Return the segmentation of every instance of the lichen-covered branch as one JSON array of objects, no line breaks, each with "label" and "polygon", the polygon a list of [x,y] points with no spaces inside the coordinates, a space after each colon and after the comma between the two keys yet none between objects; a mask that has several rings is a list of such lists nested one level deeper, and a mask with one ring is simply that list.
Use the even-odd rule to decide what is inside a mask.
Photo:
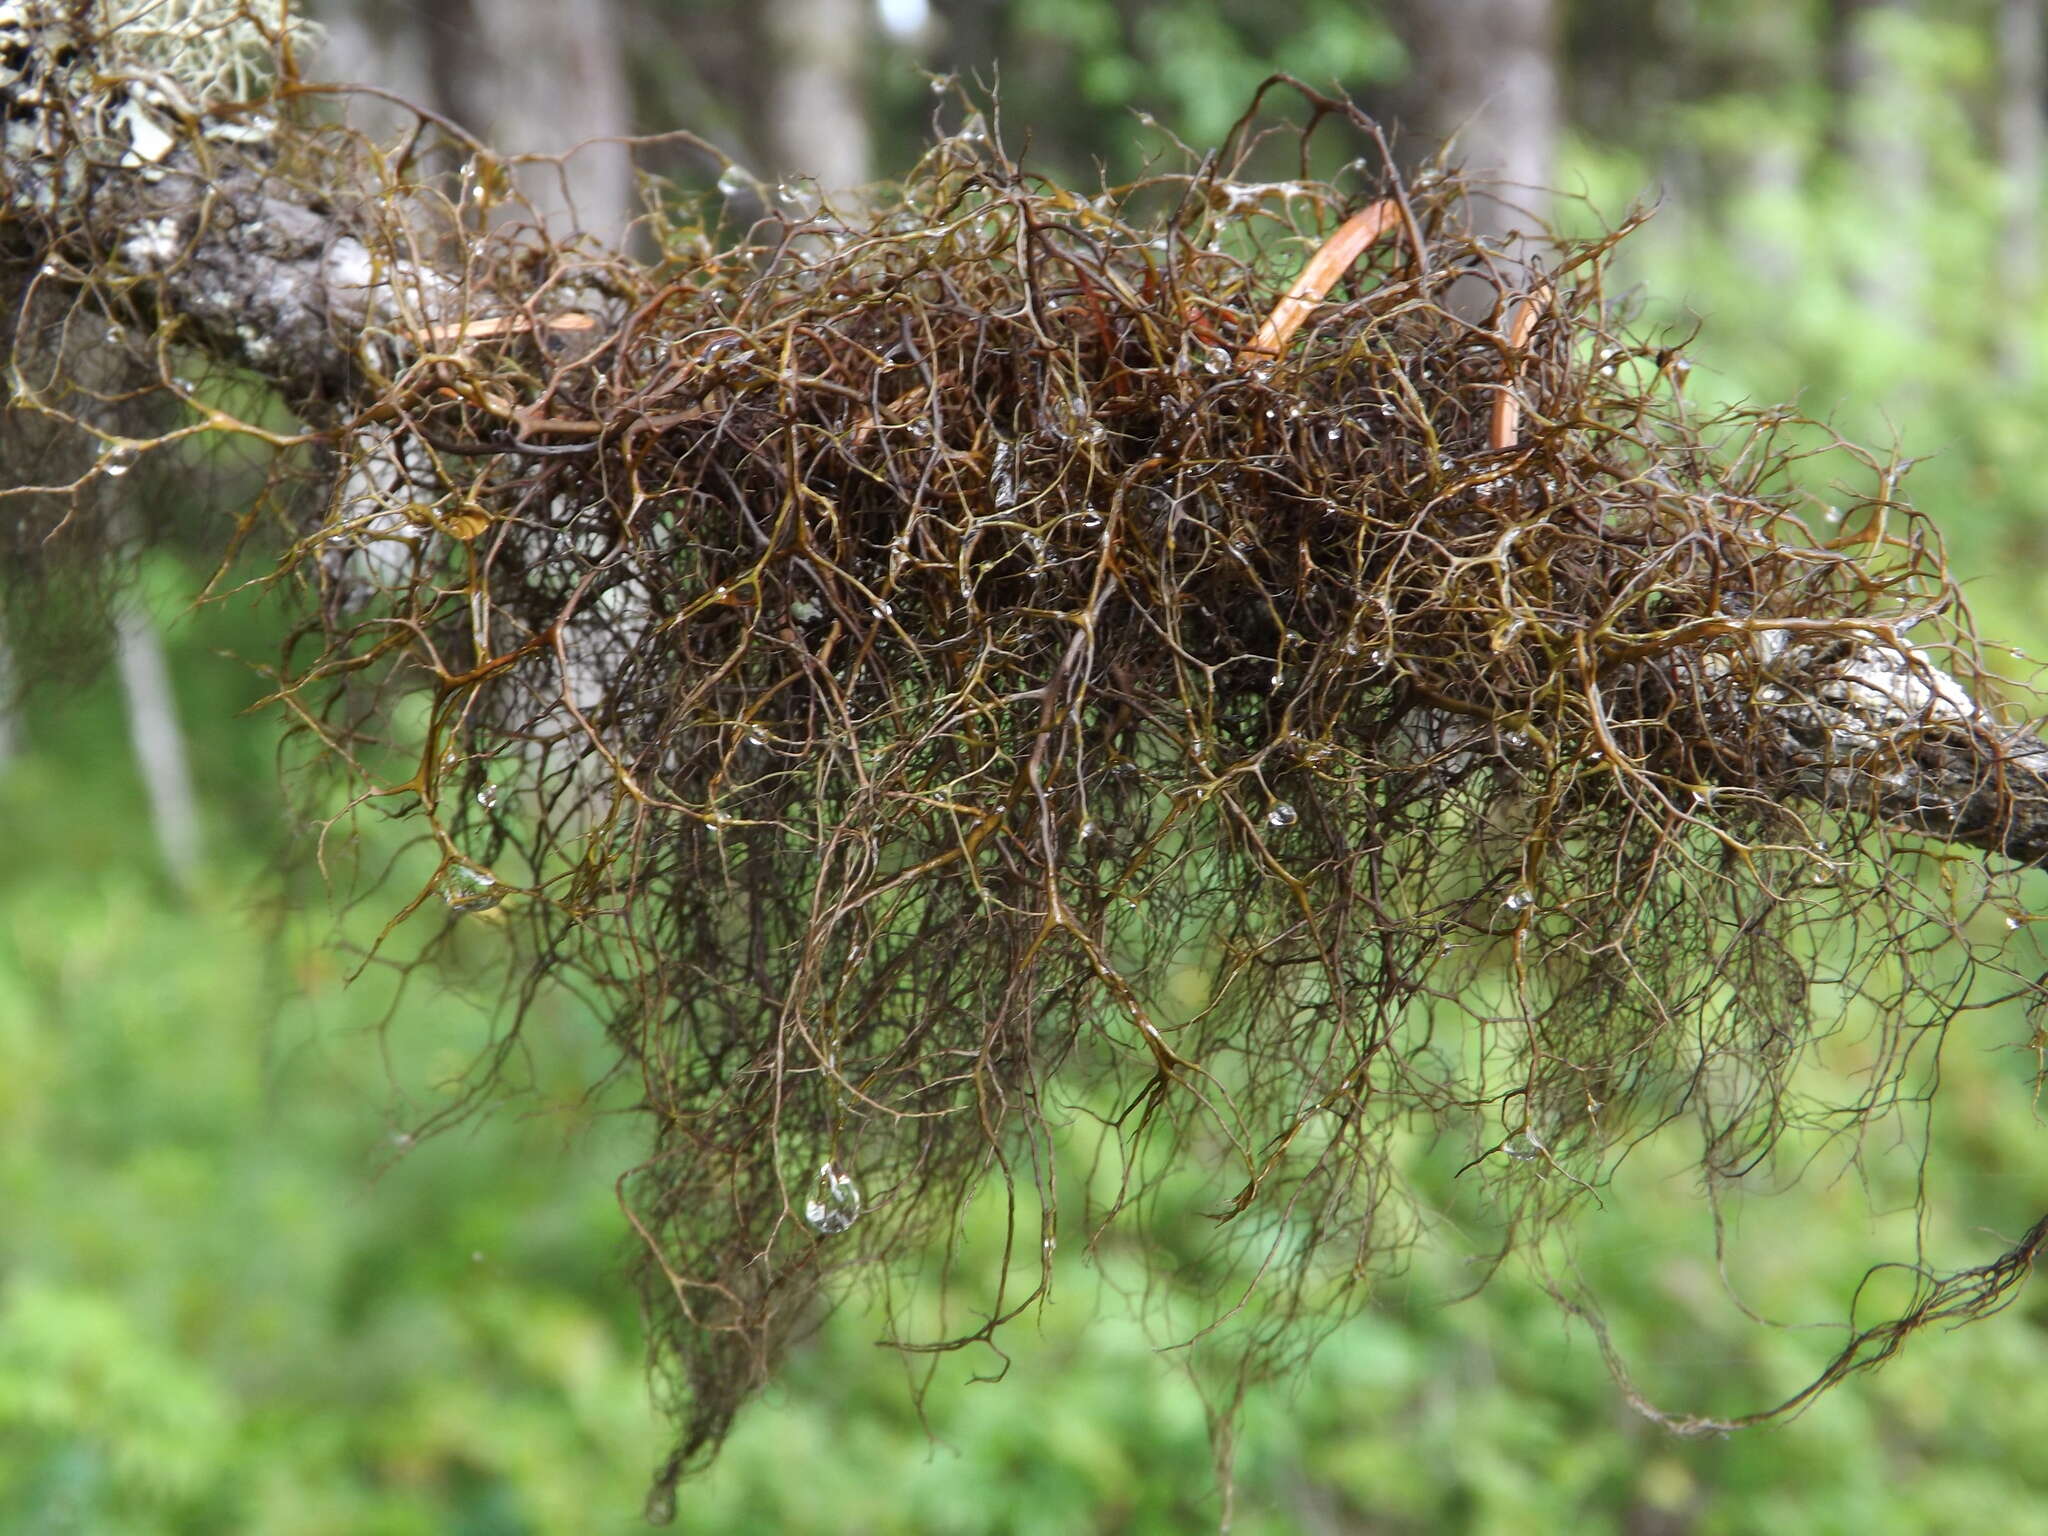
[{"label": "lichen-covered branch", "polygon": [[2030,732],[1999,723],[1959,682],[1894,634],[1862,643],[1789,647],[1783,683],[1785,701],[1773,712],[1788,776],[1806,792],[1830,805],[1851,806],[1874,801],[1879,815],[1896,824],[2032,865],[2048,860],[2048,746]]},{"label": "lichen-covered branch", "polygon": [[[265,98],[265,61],[287,40],[303,47],[314,40],[300,23],[280,33],[269,7],[200,7],[231,18],[200,29],[216,46],[195,56],[189,40],[193,6],[95,9],[13,0],[0,6],[0,102],[5,104],[4,221],[19,252],[41,259],[40,281],[116,279],[125,298],[147,304],[183,346],[265,378],[310,423],[346,421],[375,407],[389,380],[383,369],[364,369],[364,356],[503,331],[507,313],[473,315],[480,298],[438,262],[446,248],[404,249],[388,210],[393,187],[306,176],[307,153]],[[2001,726],[1925,656],[1890,632],[1817,646],[1791,644],[1791,630],[1759,629],[1772,663],[1763,690],[1779,740],[1760,742],[1788,783],[1834,806],[1875,800],[1899,824],[2032,864],[2048,856],[2048,750],[2033,736]],[[404,476],[392,436],[373,420],[369,447],[343,450],[340,461],[390,465],[387,496]],[[571,309],[558,297],[555,312],[581,329],[602,302],[586,282]],[[1733,721],[1745,718],[1745,695],[1729,687]],[[533,402],[504,402],[508,419]],[[375,511],[360,493],[343,503]]]},{"label": "lichen-covered branch", "polygon": [[[2023,917],[2016,869],[1925,879],[1960,844],[2030,867],[2048,854],[2048,747],[1998,714],[1937,536],[1882,463],[1836,443],[1836,471],[1871,482],[1834,538],[1815,534],[1791,472],[1818,430],[1776,412],[1697,419],[1663,342],[1631,333],[1602,289],[1610,238],[1561,247],[1540,282],[1472,233],[1454,185],[1415,192],[1369,157],[1329,184],[1255,179],[1262,139],[1377,133],[1349,104],[1276,80],[1217,154],[1088,197],[1023,174],[970,107],[893,192],[731,229],[718,202],[674,194],[649,207],[650,264],[521,231],[488,155],[424,119],[418,142],[372,147],[322,125],[289,90],[289,51],[264,32],[274,100],[211,97],[12,0],[0,228],[27,286],[13,336],[23,401],[98,445],[79,473],[0,494],[56,508],[51,538],[141,450],[170,454],[196,433],[253,433],[317,490],[262,493],[309,606],[273,701],[359,804],[400,808],[424,858],[399,913],[502,911],[516,1001],[571,983],[599,1009],[648,1106],[648,1157],[621,1182],[677,1448],[656,1491],[702,1460],[836,1283],[958,1241],[966,1205],[999,1184],[1006,1232],[963,1326],[904,1349],[982,1344],[1053,1284],[1059,1233],[1132,1218],[1164,1177],[1200,1181],[1216,1213],[1217,1354],[1248,1376],[1287,1361],[1299,1324],[1326,1322],[1417,1229],[1404,1159],[1418,1122],[1462,1140],[1496,1200],[1503,1253],[1609,1175],[1631,1145],[1683,1128],[1709,1188],[1890,1115],[1928,1090],[1923,1045],[1988,979],[2031,999],[2040,983],[1999,948]],[[255,375],[292,403],[323,449],[227,413],[175,372],[181,354]],[[76,316],[113,317],[143,373],[131,388],[80,387]],[[1867,1035],[1852,1103],[1792,1088],[1844,1011]],[[2027,1268],[2028,1249],[1870,1338],[1995,1308]],[[1372,206],[1402,231],[1301,290],[1302,263]],[[1125,1177],[1061,1180],[1069,1115],[1097,1121]],[[1475,279],[1498,290],[1486,324],[1447,293]]]},{"label": "lichen-covered branch", "polygon": [[[227,89],[261,83],[258,67],[281,40],[250,11],[198,25],[183,47],[168,48],[118,8],[11,1],[0,8],[0,112],[5,114],[5,154],[0,160],[0,222],[16,260],[35,261],[37,282],[112,285],[176,323],[186,344],[257,372],[310,412],[346,400],[354,338],[393,304],[346,209],[276,174],[278,124],[259,90],[253,103]],[[135,7],[164,22],[189,17],[190,7]],[[220,57],[245,59],[251,70],[231,71]],[[365,199],[373,189],[335,189]]]},{"label": "lichen-covered branch", "polygon": [[[437,344],[532,321],[531,304],[569,309],[568,283],[584,306],[596,302],[591,261],[564,254],[504,311],[480,318],[474,308],[507,296],[482,292],[462,278],[461,236],[489,244],[489,223],[431,193],[429,178],[410,176],[404,151],[388,157],[319,130],[272,94],[297,87],[277,74],[313,36],[282,7],[192,0],[79,5],[12,0],[0,5],[0,107],[5,119],[5,154],[0,156],[0,225],[17,260],[37,260],[36,281],[108,293],[159,318],[178,346],[265,379],[310,423],[345,421],[379,402],[400,362]],[[482,182],[504,172],[478,147],[460,188],[486,209]]]}]

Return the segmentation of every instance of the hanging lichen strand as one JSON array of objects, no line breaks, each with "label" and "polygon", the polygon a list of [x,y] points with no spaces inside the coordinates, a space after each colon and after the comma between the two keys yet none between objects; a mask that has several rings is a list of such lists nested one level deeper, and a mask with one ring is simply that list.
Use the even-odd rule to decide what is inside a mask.
[{"label": "hanging lichen strand", "polygon": [[[1620,332],[1600,285],[1605,243],[1559,249],[1540,288],[1461,233],[1455,188],[1415,195],[1291,341],[1253,332],[1347,211],[1401,193],[1385,180],[1250,182],[1236,158],[1087,198],[1020,172],[975,121],[867,216],[773,219],[731,250],[684,224],[606,339],[557,364],[527,335],[470,346],[395,388],[382,499],[361,500],[376,463],[345,479],[339,518],[387,538],[339,565],[328,528],[327,655],[305,677],[388,652],[312,712],[327,719],[375,673],[435,696],[422,810],[443,845],[523,893],[539,964],[595,982],[644,1085],[654,1147],[622,1188],[645,1247],[649,1313],[683,1437],[662,1485],[710,1452],[835,1272],[946,1246],[985,1180],[1010,1187],[1011,1283],[955,1302],[984,1339],[1050,1282],[1062,1124],[1114,1116],[1129,1172],[1085,1212],[1089,1237],[1169,1171],[1207,1182],[1239,1283],[1262,1265],[1263,1323],[1239,1343],[1251,1368],[1287,1346],[1269,1324],[1313,1307],[1319,1328],[1412,1232],[1390,1148],[1412,1123],[1458,1126],[1518,1220],[1542,1218],[1653,1126],[1692,1121],[1710,1181],[1763,1159],[1796,1114],[1787,1083],[1815,1037],[1808,987],[1864,998],[1878,1069],[1864,1107],[1917,1088],[1905,1043],[1961,997],[1949,922],[1906,873],[1881,806],[1892,761],[1973,714],[1959,690],[1894,646],[1894,673],[1919,687],[1884,741],[1848,729],[1871,639],[1916,625],[1947,668],[1974,675],[1936,543],[1917,514],[1878,491],[1830,545],[1793,517],[1774,415],[1694,422],[1678,389],[1683,359]],[[480,808],[471,775],[491,764],[520,783],[516,807]],[[1459,279],[1491,295],[1458,319],[1445,295]],[[389,561],[393,514],[415,542]]]},{"label": "hanging lichen strand", "polygon": [[[181,148],[64,172],[154,240],[108,281],[62,232],[89,202],[10,149],[8,202],[43,209],[22,313],[104,311],[271,380],[315,426],[302,438],[237,422],[139,345],[164,403],[282,452],[259,510],[294,529],[286,572],[318,600],[279,671],[278,704],[365,805],[410,816],[440,868],[401,908],[506,936],[520,1003],[553,986],[595,998],[643,1095],[650,1148],[620,1187],[639,1239],[657,1380],[680,1421],[658,1508],[849,1272],[949,1252],[977,1191],[1003,1191],[1009,1240],[986,1288],[948,1300],[958,1329],[905,1347],[991,1340],[1050,1283],[1056,1235],[1092,1240],[1170,1181],[1206,1191],[1214,1229],[1174,1242],[1215,1296],[1230,1380],[1271,1368],[1325,1329],[1414,1234],[1402,1133],[1437,1127],[1499,1199],[1501,1248],[1524,1242],[1657,1127],[1692,1138],[1709,1195],[1804,1127],[1841,1134],[1926,1092],[1939,1028],[2002,964],[1966,926],[2017,878],[1925,879],[1958,842],[2032,862],[2048,851],[2040,746],[1984,711],[1973,637],[1931,531],[1882,463],[1837,446],[1838,470],[1869,489],[1816,538],[1789,472],[1817,435],[1780,413],[1695,416],[1679,350],[1631,335],[1601,287],[1612,238],[1554,247],[1533,270],[1469,238],[1455,183],[1402,189],[1355,111],[1289,85],[1218,152],[1088,196],[1020,170],[977,116],[861,211],[774,215],[739,235],[679,201],[650,216],[651,266],[514,225],[503,163],[430,131],[389,155],[299,119],[250,148],[199,114],[200,170]],[[59,387],[56,331],[13,336],[24,404],[96,433],[95,452],[15,506],[61,518],[147,441]],[[1884,1355],[1914,1326],[1995,1308],[2026,1269],[2040,1232],[1991,1266],[1926,1284],[1905,1317],[1854,1334],[1816,1386]],[[1849,1103],[1788,1091],[1817,1041],[1846,1022],[1867,1035]],[[265,260],[319,275],[318,305],[268,283],[260,318],[212,302]],[[1080,1122],[1111,1157],[1055,1179]],[[325,499],[281,494],[313,442]],[[330,324],[345,366],[309,361]]]}]

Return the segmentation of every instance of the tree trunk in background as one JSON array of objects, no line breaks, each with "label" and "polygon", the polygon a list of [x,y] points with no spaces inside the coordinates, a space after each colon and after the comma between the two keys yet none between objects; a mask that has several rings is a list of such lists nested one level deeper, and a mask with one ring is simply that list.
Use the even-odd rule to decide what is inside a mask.
[{"label": "tree trunk in background", "polygon": [[116,655],[136,765],[146,791],[159,852],[168,873],[181,888],[192,884],[201,854],[198,811],[161,635],[139,593],[132,593],[117,606],[115,616]]},{"label": "tree trunk in background", "polygon": [[[424,38],[423,9],[407,0],[309,0],[306,9],[327,29],[328,40],[312,62],[312,69],[327,80],[373,84],[410,101],[439,108],[444,105],[429,81],[429,53]],[[381,137],[404,129],[406,116],[390,103],[362,97],[346,102],[347,119],[360,130]]]},{"label": "tree trunk in background", "polygon": [[[2000,0],[1997,22],[1998,54],[2001,68],[1998,149],[2005,201],[2001,246],[2000,275],[2006,313],[2030,313],[2039,291],[2039,227],[2044,125],[2042,103],[2044,84],[2042,0]],[[2017,380],[2031,371],[2026,325],[2011,325],[1999,330],[1996,343],[2000,372]]]},{"label": "tree trunk in background", "polygon": [[[630,156],[622,146],[587,142],[633,133],[631,106],[620,53],[624,21],[614,0],[439,0],[433,4],[396,4],[391,0],[323,0],[313,8],[331,32],[320,62],[329,77],[375,84],[447,115],[504,154],[561,154],[586,143],[561,169],[537,165],[522,169],[519,186],[552,228],[580,227],[616,244],[636,209]],[[365,101],[351,106],[353,120],[371,133],[388,132],[403,120],[383,104]]]},{"label": "tree trunk in background", "polygon": [[1000,48],[1002,8],[995,0],[935,0],[933,10],[943,26],[943,42],[939,54],[939,68],[972,86],[978,81],[993,85]]},{"label": "tree trunk in background", "polygon": [[[1796,248],[1788,242],[1777,219],[1770,216],[1781,206],[1795,204],[1804,195],[1808,161],[1798,145],[1781,138],[1760,140],[1744,158],[1738,205],[1761,217],[1747,218],[1739,229],[1739,246],[1745,270],[1766,287],[1781,287],[1793,283],[1798,278],[1799,260]],[[1679,212],[1697,215],[1698,209],[1684,208]]]},{"label": "tree trunk in background", "polygon": [[1409,82],[1400,93],[1408,150],[1425,158],[1453,139],[1447,158],[1477,179],[1497,183],[1504,203],[1483,197],[1473,204],[1474,225],[1483,236],[1499,241],[1514,231],[1526,231],[1547,212],[1562,116],[1558,55],[1558,16],[1552,0],[1395,0],[1389,15],[1410,56]]},{"label": "tree trunk in background", "polygon": [[17,680],[12,651],[4,636],[0,634],[0,770],[4,768],[20,752],[22,740],[15,696]]},{"label": "tree trunk in background", "polygon": [[1918,135],[1918,85],[1907,68],[1899,22],[1913,17],[1914,0],[1833,0],[1835,67],[1843,149],[1855,178],[1857,200],[1869,210],[1876,238],[1855,242],[1847,251],[1851,289],[1896,332],[1913,333],[1922,329],[1921,300],[1925,274],[1918,230],[1927,195],[1927,166]]},{"label": "tree trunk in background", "polygon": [[760,39],[757,74],[759,123],[756,136],[766,158],[761,172],[772,181],[806,177],[828,193],[859,187],[872,179],[871,138],[865,99],[865,79],[872,24],[868,0],[761,0],[756,15]]}]

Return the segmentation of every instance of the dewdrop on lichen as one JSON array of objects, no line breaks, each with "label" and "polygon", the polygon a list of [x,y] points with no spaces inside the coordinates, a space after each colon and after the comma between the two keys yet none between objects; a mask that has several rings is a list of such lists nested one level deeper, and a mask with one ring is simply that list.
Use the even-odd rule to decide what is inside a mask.
[{"label": "dewdrop on lichen", "polygon": [[1517,887],[1506,896],[1502,904],[1509,912],[1521,912],[1532,906],[1535,898],[1533,892],[1525,887]]},{"label": "dewdrop on lichen", "polygon": [[438,894],[450,910],[459,914],[490,910],[501,904],[504,894],[495,876],[480,867],[462,863],[452,864],[442,876],[437,887]]},{"label": "dewdrop on lichen", "polygon": [[1545,1156],[1545,1150],[1541,1142],[1526,1132],[1518,1132],[1502,1143],[1499,1149],[1513,1160],[1525,1162],[1540,1160]]},{"label": "dewdrop on lichen", "polygon": [[805,1220],[815,1232],[827,1236],[842,1233],[852,1225],[861,1212],[861,1196],[851,1177],[840,1171],[835,1163],[828,1161],[820,1166],[815,1188],[804,1209]]},{"label": "dewdrop on lichen", "polygon": [[1298,811],[1288,802],[1277,802],[1270,809],[1266,819],[1269,826],[1278,829],[1285,828],[1294,824],[1298,818]]}]

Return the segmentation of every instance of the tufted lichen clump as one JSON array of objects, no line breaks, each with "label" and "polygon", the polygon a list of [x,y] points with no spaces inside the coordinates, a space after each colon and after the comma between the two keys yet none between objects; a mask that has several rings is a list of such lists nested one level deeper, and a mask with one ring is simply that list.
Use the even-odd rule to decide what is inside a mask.
[{"label": "tufted lichen clump", "polygon": [[[656,262],[550,241],[522,220],[502,165],[459,143],[444,179],[312,125],[263,172],[329,201],[336,183],[379,189],[350,228],[382,293],[349,343],[359,401],[299,400],[308,435],[259,437],[281,456],[242,533],[282,521],[308,618],[278,666],[276,702],[361,805],[397,809],[433,851],[449,943],[486,919],[513,959],[512,1026],[543,985],[594,998],[641,1093],[648,1153],[624,1178],[660,1384],[680,1423],[657,1509],[848,1277],[950,1251],[978,1192],[998,1190],[1004,1258],[916,1351],[987,1342],[1047,1292],[1063,1232],[1097,1238],[1174,1183],[1215,1213],[1181,1276],[1214,1295],[1222,1405],[1353,1307],[1416,1235],[1412,1130],[1441,1133],[1496,1198],[1499,1251],[1525,1245],[1652,1134],[1686,1135],[1710,1197],[1807,1133],[1849,1136],[1925,1095],[1941,1024],[2008,970],[1972,924],[2017,878],[1935,879],[1956,842],[2008,848],[1991,779],[1925,789],[1956,743],[2004,740],[1938,540],[1885,463],[1832,443],[1840,472],[1871,487],[1817,534],[1792,476],[1816,434],[1781,411],[1700,412],[1685,399],[1683,346],[1635,333],[1604,285],[1617,234],[1509,254],[1471,236],[1454,179],[1404,187],[1355,110],[1289,83],[1269,88],[1221,151],[1084,193],[1022,169],[978,114],[862,205],[731,224],[680,194],[649,209]],[[2039,1231],[1993,1265],[1925,1283],[1900,1318],[1856,1329],[1810,1391],[1889,1352],[1915,1326],[1997,1307],[2030,1261]],[[1849,1103],[1792,1091],[1822,1038],[1858,1028],[1864,1069]]]}]

